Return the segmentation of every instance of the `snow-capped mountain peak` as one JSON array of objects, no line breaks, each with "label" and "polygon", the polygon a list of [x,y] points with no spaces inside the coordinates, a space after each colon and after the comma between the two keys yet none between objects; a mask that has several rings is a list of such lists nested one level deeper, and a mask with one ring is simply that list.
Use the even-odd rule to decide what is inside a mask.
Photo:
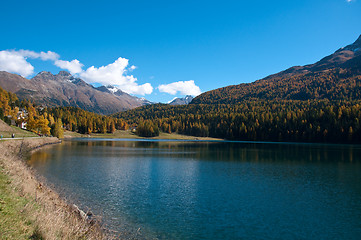
[{"label": "snow-capped mountain peak", "polygon": [[193,99],[194,98],[190,95],[188,95],[183,98],[177,98],[177,97],[172,100],[168,102],[168,104],[173,105],[182,105],[189,104]]},{"label": "snow-capped mountain peak", "polygon": [[167,102],[167,104],[169,104],[173,102],[174,100],[178,99],[178,97],[174,97],[173,99]]},{"label": "snow-capped mountain peak", "polygon": [[119,89],[120,91],[120,89],[114,86],[110,85],[106,86],[106,87],[110,92],[114,93],[118,91]]}]

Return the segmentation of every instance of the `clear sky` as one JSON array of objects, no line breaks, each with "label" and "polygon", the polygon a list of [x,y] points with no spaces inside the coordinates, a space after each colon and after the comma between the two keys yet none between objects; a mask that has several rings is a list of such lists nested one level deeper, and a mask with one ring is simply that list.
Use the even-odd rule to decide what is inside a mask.
[{"label": "clear sky", "polygon": [[181,97],[187,94],[197,95],[202,92],[225,86],[254,81],[292,66],[312,63],[342,47],[355,41],[361,33],[361,0],[346,0],[258,1],[226,0],[220,1],[204,0],[160,1],[155,0],[111,1],[79,1],[75,0],[49,1],[30,1],[2,1],[0,19],[1,28],[0,41],[0,70],[7,70],[30,78],[40,71],[49,71],[55,74],[64,68],[92,84],[113,84],[130,93],[157,102],[166,102],[175,97]]}]

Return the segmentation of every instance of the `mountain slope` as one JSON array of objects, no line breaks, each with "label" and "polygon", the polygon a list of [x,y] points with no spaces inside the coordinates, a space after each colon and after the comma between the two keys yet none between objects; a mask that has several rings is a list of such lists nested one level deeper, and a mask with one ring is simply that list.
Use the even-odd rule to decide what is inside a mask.
[{"label": "mountain slope", "polygon": [[361,37],[354,43],[338,50],[333,54],[311,65],[293,67],[284,71],[252,83],[230,86],[207,92],[197,97],[188,105],[174,106],[162,104],[156,104],[131,110],[112,115],[134,124],[144,120],[152,120],[163,131],[180,133],[195,136],[208,136],[233,140],[249,141],[312,142],[361,143],[361,127],[360,123],[361,115]]},{"label": "mountain slope", "polygon": [[85,110],[97,113],[105,114],[109,114],[130,109],[144,105],[149,104],[148,101],[132,96],[119,90],[115,93],[110,91],[106,91],[102,88],[95,88],[78,78],[74,78],[69,72],[62,71],[55,75],[49,72],[41,72],[33,78],[29,80],[18,75],[5,72],[0,72],[0,86],[6,90],[17,94],[17,95],[20,100],[25,99],[31,100],[38,104],[41,104],[49,107],[62,106],[68,106],[79,107]]},{"label": "mountain slope", "polygon": [[303,66],[295,66],[281,72],[251,83],[229,86],[204,93],[197,97],[191,102],[194,104],[221,104],[219,103],[232,104],[239,103],[245,100],[257,100],[261,99],[266,100],[276,99],[291,100],[309,100],[313,99],[346,100],[357,100],[361,99],[361,34],[360,37],[352,44],[338,50],[334,53],[322,59],[314,64]]}]

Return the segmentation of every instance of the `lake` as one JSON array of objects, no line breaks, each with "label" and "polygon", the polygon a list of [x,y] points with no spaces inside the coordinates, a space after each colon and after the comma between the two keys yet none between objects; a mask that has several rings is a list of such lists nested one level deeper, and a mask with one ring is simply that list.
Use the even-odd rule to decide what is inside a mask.
[{"label": "lake", "polygon": [[38,151],[32,155],[29,164],[52,185],[72,202],[103,217],[104,223],[111,229],[121,232],[127,236],[142,239],[360,239],[361,233],[361,145],[288,144],[233,142],[155,141],[100,139],[76,139]]}]

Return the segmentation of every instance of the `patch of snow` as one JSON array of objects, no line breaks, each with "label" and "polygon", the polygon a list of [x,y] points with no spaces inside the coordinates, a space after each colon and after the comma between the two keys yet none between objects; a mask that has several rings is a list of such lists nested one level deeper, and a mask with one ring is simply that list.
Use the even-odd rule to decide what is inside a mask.
[{"label": "patch of snow", "polygon": [[135,100],[140,101],[149,101],[143,97],[142,98],[138,98]]},{"label": "patch of snow", "polygon": [[119,89],[113,86],[108,86],[107,88],[110,92],[114,93],[118,91]]},{"label": "patch of snow", "polygon": [[167,102],[168,104],[172,102],[178,98],[176,97],[171,100]]}]

